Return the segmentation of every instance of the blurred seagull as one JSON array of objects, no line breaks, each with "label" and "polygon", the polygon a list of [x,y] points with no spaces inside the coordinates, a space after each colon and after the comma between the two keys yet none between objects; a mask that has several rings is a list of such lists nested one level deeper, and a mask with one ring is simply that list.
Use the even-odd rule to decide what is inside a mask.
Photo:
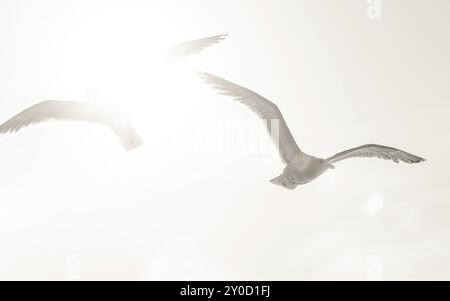
[{"label": "blurred seagull", "polygon": [[[0,134],[4,134],[15,133],[28,126],[51,121],[76,121],[89,122],[109,127],[117,136],[125,149],[129,151],[140,147],[143,143],[139,135],[133,127],[129,117],[113,106],[105,102],[87,102],[65,101],[48,100],[41,102],[30,107],[15,116],[0,126]],[[174,45],[167,50],[167,55],[173,60],[183,58],[193,54],[200,53],[206,48],[221,41],[227,37],[227,34],[218,35]]]},{"label": "blurred seagull", "polygon": [[129,151],[138,148],[143,144],[140,137],[133,127],[131,122],[127,115],[121,112],[114,107],[105,103],[93,102],[58,101],[52,100],[41,102],[26,109],[1,125],[0,126],[0,134],[4,134],[15,133],[28,126],[51,121],[76,121],[89,122],[109,127],[117,136],[120,140],[124,148]]},{"label": "blurred seagull", "polygon": [[278,185],[287,189],[294,190],[297,186],[307,184],[314,180],[328,170],[335,168],[334,164],[345,159],[356,158],[376,158],[394,161],[396,163],[404,162],[410,164],[424,162],[424,159],[414,155],[395,148],[380,145],[370,144],[347,150],[327,159],[323,159],[312,156],[302,152],[296,143],[279,109],[275,104],[254,92],[250,90],[208,73],[200,73],[203,79],[214,88],[220,90],[221,94],[233,97],[235,100],[247,106],[263,120],[272,120],[268,125],[268,130],[274,143],[278,148],[281,158],[286,165],[282,175],[270,181],[274,184]]}]

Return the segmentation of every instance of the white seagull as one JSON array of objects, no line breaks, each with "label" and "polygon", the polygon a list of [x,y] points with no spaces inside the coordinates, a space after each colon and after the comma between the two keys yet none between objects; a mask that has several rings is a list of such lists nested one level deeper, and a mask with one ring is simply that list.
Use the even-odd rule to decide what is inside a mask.
[{"label": "white seagull", "polygon": [[48,100],[41,102],[26,109],[1,125],[0,126],[0,134],[15,133],[28,126],[51,121],[77,121],[90,122],[109,127],[117,136],[120,140],[124,148],[129,151],[139,147],[143,144],[140,137],[133,127],[131,122],[127,115],[121,112],[110,104],[98,102],[87,102],[65,101]]},{"label": "white seagull", "polygon": [[394,161],[396,163],[404,162],[410,164],[424,162],[425,159],[392,147],[370,144],[347,150],[327,159],[323,159],[312,156],[302,152],[296,143],[283,117],[279,108],[275,104],[254,92],[250,90],[208,73],[200,73],[203,79],[214,88],[220,90],[223,95],[230,96],[248,107],[262,119],[276,121],[278,127],[268,126],[269,133],[277,146],[281,157],[286,166],[282,174],[271,181],[274,184],[292,190],[296,189],[298,185],[303,185],[311,182],[328,170],[335,168],[334,164],[340,161],[351,158],[376,158]]},{"label": "white seagull", "polygon": [[[36,104],[28,108],[7,121],[0,126],[0,134],[15,133],[28,126],[50,121],[79,121],[95,123],[109,127],[117,136],[120,140],[124,148],[129,151],[140,147],[143,143],[139,135],[134,128],[128,116],[112,105],[102,102],[86,102],[66,101],[48,100]],[[223,34],[182,43],[170,47],[167,52],[171,59],[179,59],[190,55],[199,53],[208,47],[221,41],[226,38],[227,34]]]}]

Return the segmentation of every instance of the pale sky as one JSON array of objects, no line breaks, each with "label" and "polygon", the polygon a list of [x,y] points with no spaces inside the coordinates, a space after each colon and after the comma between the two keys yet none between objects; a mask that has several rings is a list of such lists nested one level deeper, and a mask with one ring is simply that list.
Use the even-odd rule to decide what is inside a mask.
[{"label": "pale sky", "polygon": [[[382,0],[380,20],[368,19],[366,0],[189,0],[140,1],[82,0],[0,0],[0,83],[0,123],[38,101],[49,99],[114,102],[129,111],[146,145],[130,153],[125,152],[109,129],[77,123],[52,123],[33,127],[0,139],[1,168],[0,179],[0,280],[425,280],[450,280],[450,228],[449,143],[446,132],[450,127],[450,88],[447,81],[450,77],[450,3],[445,0]],[[250,111],[206,86],[195,73],[203,69],[248,87],[277,103],[302,150],[325,159],[345,149],[368,143],[390,145],[429,159],[426,163],[412,166],[377,160],[357,159],[345,161],[312,183],[290,192],[268,182],[282,172],[283,166],[274,149],[264,142],[264,130]],[[194,57],[169,65],[161,64],[160,52],[171,44],[228,32],[228,39]],[[257,148],[241,147],[246,141]]]}]

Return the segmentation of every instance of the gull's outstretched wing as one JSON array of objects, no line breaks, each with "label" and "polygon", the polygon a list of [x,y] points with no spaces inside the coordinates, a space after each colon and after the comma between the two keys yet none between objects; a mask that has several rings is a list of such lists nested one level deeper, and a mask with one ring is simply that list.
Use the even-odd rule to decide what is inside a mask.
[{"label": "gull's outstretched wing", "polygon": [[[240,102],[248,107],[262,119],[266,121],[268,120],[272,121],[267,124],[269,132],[273,141],[278,147],[282,160],[286,163],[288,163],[297,155],[302,153],[295,141],[279,109],[275,104],[254,92],[250,90],[208,73],[200,73],[203,79],[214,88],[220,90],[221,94],[233,97],[235,100]],[[276,125],[278,125],[278,133],[276,133]]]},{"label": "gull's outstretched wing", "polygon": [[17,132],[23,128],[35,124],[56,120],[90,121],[90,118],[95,111],[92,104],[79,102],[61,101],[44,101],[28,108],[7,121],[0,126],[0,134],[11,133]]},{"label": "gull's outstretched wing", "polygon": [[28,126],[50,121],[73,121],[88,122],[109,127],[119,138],[124,148],[129,151],[134,149],[140,147],[143,143],[139,135],[134,129],[128,119],[123,120],[120,115],[114,108],[102,106],[94,103],[67,101],[44,101],[28,108],[15,116],[0,126],[0,134],[15,133]]},{"label": "gull's outstretched wing", "polygon": [[229,35],[225,34],[220,34],[222,35],[218,35],[205,38],[191,41],[178,44],[174,45],[166,50],[166,54],[169,59],[179,59],[193,54],[197,54],[201,52],[208,47],[212,45],[220,42],[225,39]]},{"label": "gull's outstretched wing", "polygon": [[339,153],[332,157],[327,160],[331,163],[336,163],[343,160],[353,158],[376,158],[395,161],[393,162],[397,163],[404,162],[409,164],[418,163],[426,161],[426,160],[422,158],[403,151],[395,148],[379,145],[369,144],[371,145],[366,145],[355,148]]}]

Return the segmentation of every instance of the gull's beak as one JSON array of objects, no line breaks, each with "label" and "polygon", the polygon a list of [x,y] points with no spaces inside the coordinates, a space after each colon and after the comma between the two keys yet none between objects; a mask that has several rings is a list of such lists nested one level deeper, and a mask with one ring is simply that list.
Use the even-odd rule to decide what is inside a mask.
[{"label": "gull's beak", "polygon": [[329,163],[328,162],[329,168],[330,169],[335,169],[335,166],[333,164]]}]

